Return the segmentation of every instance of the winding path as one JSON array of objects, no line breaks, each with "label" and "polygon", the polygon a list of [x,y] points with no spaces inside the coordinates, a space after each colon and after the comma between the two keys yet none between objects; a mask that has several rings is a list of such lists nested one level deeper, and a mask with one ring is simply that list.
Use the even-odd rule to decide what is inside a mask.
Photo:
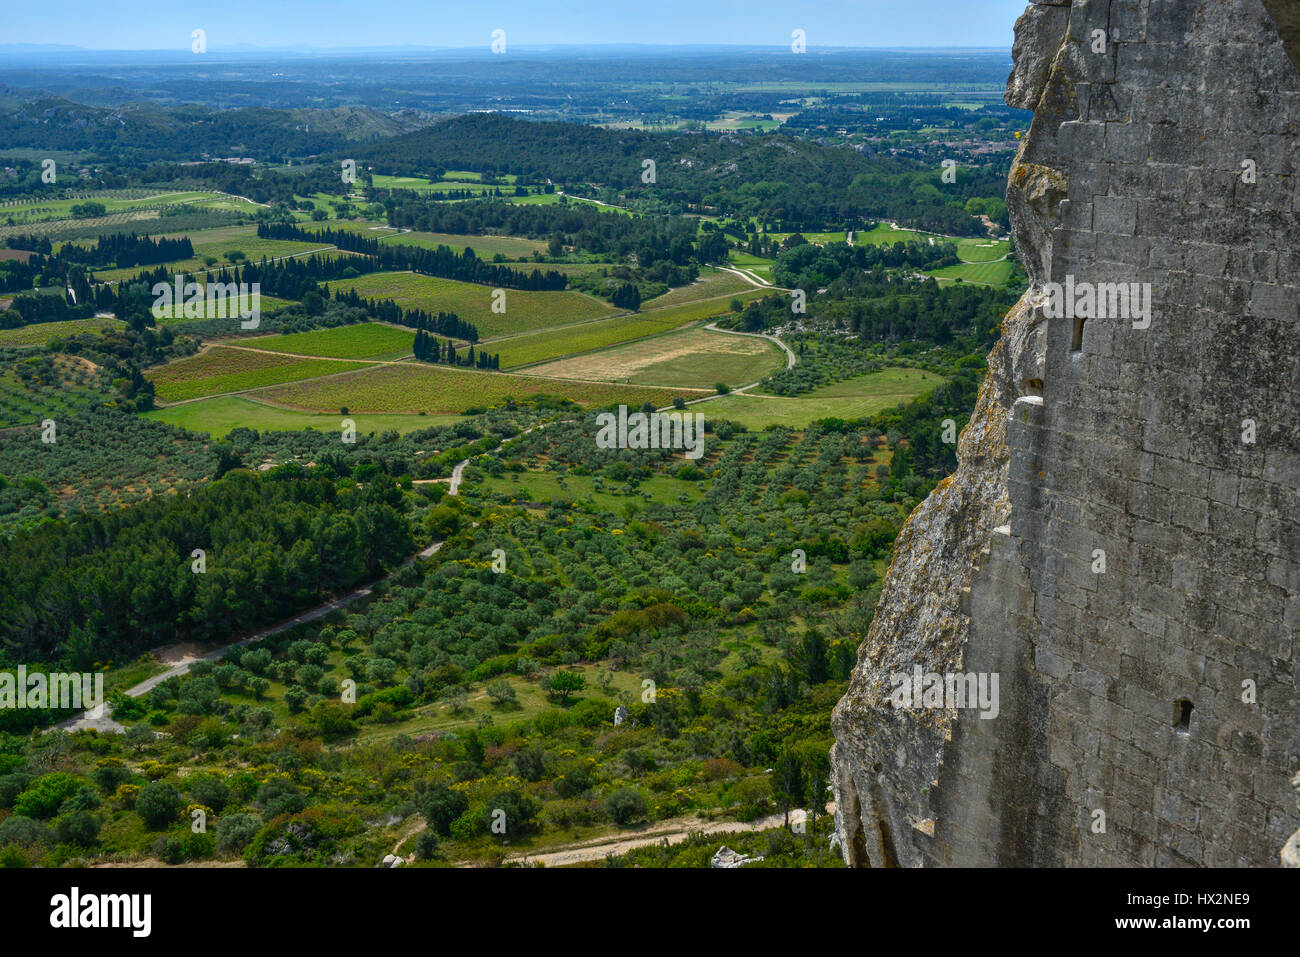
[{"label": "winding path", "polygon": [[[418,560],[432,557],[445,543],[437,542],[415,554],[387,576],[372,584],[358,588],[336,599],[318,606],[245,638],[219,647],[200,656],[187,657],[173,667],[133,686],[125,691],[126,697],[137,698],[147,693],[154,687],[172,678],[186,674],[197,661],[218,661],[228,650],[270,637],[301,624],[317,620],[362,598],[370,596],[375,588]],[[120,733],[127,729],[111,717],[111,707],[106,701],[74,718],[53,727],[67,731],[94,730]],[[455,466],[457,471],[463,470],[466,461]],[[456,494],[456,486],[452,486],[450,494]]]},{"label": "winding path", "polygon": [[[720,328],[714,323],[710,323],[703,328],[714,332],[765,339],[774,343],[780,347],[786,355],[787,361],[786,370],[793,368],[797,362],[797,356],[784,342],[774,335],[762,333],[752,333]],[[761,379],[729,390],[725,395],[749,394],[749,390],[761,384],[763,380]],[[693,405],[726,397],[719,394],[712,394],[704,397],[685,401],[685,405]],[[750,396],[764,398],[785,399],[792,398],[785,396]],[[674,407],[669,406],[657,411],[667,411]]]},{"label": "winding path", "polygon": [[[227,650],[267,638],[299,625],[319,619],[362,598],[370,596],[376,588],[418,560],[426,560],[438,552],[445,542],[439,541],[416,553],[383,578],[242,639],[218,647],[200,656],[187,657],[174,666],[126,690],[126,696],[134,698],[140,697],[162,682],[188,673],[195,662],[219,660]],[[120,733],[127,729],[111,717],[111,706],[105,702],[50,728],[46,732],[57,729],[67,731],[92,730]],[[458,494],[469,459],[465,459],[456,464],[449,479],[420,480],[418,484],[449,481],[448,495]],[[571,423],[576,420],[567,419],[541,423],[508,438],[494,449],[494,453],[502,450],[506,443],[555,424]]]},{"label": "winding path", "polygon": [[[369,585],[363,586],[329,602],[324,603],[245,638],[221,646],[200,656],[187,657],[174,666],[135,685],[125,691],[125,696],[138,698],[166,680],[186,674],[197,661],[218,661],[229,649],[249,644],[275,635],[301,624],[317,620],[362,598],[370,596],[376,588],[418,560],[428,559],[440,550],[445,542],[439,541],[416,553],[383,578]],[[118,733],[124,732],[126,728],[112,718],[111,707],[106,701],[52,728],[67,731],[93,730]],[[457,464],[453,471],[449,494],[457,495],[464,469],[469,463],[465,460]]]}]

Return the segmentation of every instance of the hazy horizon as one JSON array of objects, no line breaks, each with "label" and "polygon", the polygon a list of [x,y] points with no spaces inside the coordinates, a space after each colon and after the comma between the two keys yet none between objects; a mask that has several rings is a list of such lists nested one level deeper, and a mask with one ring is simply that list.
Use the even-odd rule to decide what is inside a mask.
[{"label": "hazy horizon", "polygon": [[289,8],[245,0],[234,0],[212,10],[180,13],[166,0],[130,0],[110,6],[78,2],[68,5],[56,21],[45,8],[19,7],[6,13],[4,48],[25,44],[90,52],[189,51],[193,29],[205,29],[209,50],[320,48],[333,49],[399,47],[443,49],[488,48],[494,30],[505,30],[508,46],[584,46],[634,43],[651,46],[744,46],[789,48],[793,31],[804,30],[808,49],[1009,49],[1014,21],[1025,8],[1026,0],[924,0],[902,7],[887,0],[830,0],[794,5],[782,0],[662,0],[652,5],[615,1],[579,7],[554,0],[505,0],[489,11],[401,0],[372,0],[361,19],[354,4],[322,0],[307,17]]}]

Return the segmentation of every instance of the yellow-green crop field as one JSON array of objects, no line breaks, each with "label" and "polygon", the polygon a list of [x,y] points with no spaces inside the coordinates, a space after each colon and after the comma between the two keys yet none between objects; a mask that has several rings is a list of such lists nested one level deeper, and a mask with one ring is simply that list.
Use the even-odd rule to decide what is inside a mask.
[{"label": "yellow-green crop field", "polygon": [[258,389],[283,383],[354,370],[358,364],[346,360],[328,359],[300,359],[247,349],[222,346],[214,346],[201,353],[150,370],[147,377],[155,384],[157,398],[165,402],[176,402],[208,396]]},{"label": "yellow-green crop field", "polygon": [[368,273],[353,280],[339,280],[331,284],[331,289],[353,289],[364,298],[391,299],[404,308],[455,313],[477,327],[481,339],[612,316],[620,312],[615,307],[593,297],[570,291],[540,292],[505,289],[505,313],[493,313],[493,291],[491,287],[406,272]]}]

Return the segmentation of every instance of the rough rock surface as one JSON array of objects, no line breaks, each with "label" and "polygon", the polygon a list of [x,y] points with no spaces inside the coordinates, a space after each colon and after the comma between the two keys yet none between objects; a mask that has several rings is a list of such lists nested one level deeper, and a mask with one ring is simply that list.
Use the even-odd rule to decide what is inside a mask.
[{"label": "rough rock surface", "polygon": [[[1300,830],[1297,830],[1289,839],[1281,852],[1281,863],[1283,867],[1292,868],[1300,868]],[[1297,793],[1297,807],[1300,808],[1300,773],[1297,773],[1291,782]]]},{"label": "rough rock surface", "polygon": [[[973,418],[958,442],[958,471],[917,508],[900,535],[876,614],[848,691],[835,710],[832,762],[837,842],[850,865],[1272,865],[1300,820],[1289,784],[1300,758],[1300,269],[1299,0],[1055,0],[1032,3],[1018,24],[1007,102],[1036,112],[1009,179],[1007,202],[1031,288],[1006,317]],[[924,672],[998,674],[1001,714],[985,721],[973,709],[892,707],[891,674]],[[1048,314],[1048,283],[1149,283],[1151,323],[1113,311],[1082,321]]]},{"label": "rough rock surface", "polygon": [[751,857],[743,855],[724,845],[715,853],[711,859],[710,868],[733,869],[741,867],[747,864],[762,861],[763,857]]}]

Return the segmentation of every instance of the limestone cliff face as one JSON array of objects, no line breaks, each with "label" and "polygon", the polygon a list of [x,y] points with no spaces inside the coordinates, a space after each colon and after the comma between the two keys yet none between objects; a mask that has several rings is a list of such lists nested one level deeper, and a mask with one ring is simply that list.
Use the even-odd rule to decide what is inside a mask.
[{"label": "limestone cliff face", "polygon": [[[1032,3],[1018,23],[1007,102],[1036,112],[1011,174],[1006,201],[1031,288],[1005,319],[972,420],[958,442],[958,471],[916,509],[904,529],[849,690],[833,715],[837,838],[848,863],[857,866],[952,864],[1277,864],[1279,850],[1300,823],[1288,783],[1300,761],[1300,442],[1300,175],[1300,76],[1288,56],[1300,32],[1297,0],[1054,0]],[[890,675],[923,672],[998,674],[1001,714],[989,720],[966,708],[893,708]],[[1124,284],[1135,291],[1131,316],[1117,300],[1085,320],[1048,312],[1050,284]],[[1149,317],[1138,315],[1141,289],[1149,289]]]}]

